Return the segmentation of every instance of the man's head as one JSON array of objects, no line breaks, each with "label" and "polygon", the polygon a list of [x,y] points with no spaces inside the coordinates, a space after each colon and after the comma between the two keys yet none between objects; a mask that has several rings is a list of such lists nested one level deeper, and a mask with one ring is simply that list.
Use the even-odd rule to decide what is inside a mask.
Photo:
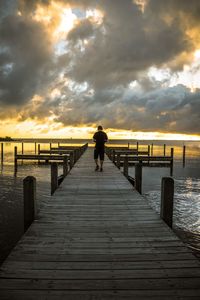
[{"label": "man's head", "polygon": [[100,124],[97,129],[98,129],[98,131],[104,130],[103,129],[103,128]]}]

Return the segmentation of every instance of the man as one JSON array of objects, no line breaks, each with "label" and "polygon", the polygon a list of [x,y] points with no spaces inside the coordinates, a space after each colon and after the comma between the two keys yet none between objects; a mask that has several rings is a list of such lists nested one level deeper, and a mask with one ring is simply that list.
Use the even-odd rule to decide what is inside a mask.
[{"label": "man", "polygon": [[103,127],[102,126],[98,126],[98,131],[94,134],[93,139],[93,140],[96,144],[95,145],[94,154],[94,158],[96,165],[95,171],[97,171],[99,170],[98,157],[100,158],[100,169],[101,173],[103,170],[104,152],[104,145],[106,141],[107,143],[108,138],[106,133],[103,131]]}]

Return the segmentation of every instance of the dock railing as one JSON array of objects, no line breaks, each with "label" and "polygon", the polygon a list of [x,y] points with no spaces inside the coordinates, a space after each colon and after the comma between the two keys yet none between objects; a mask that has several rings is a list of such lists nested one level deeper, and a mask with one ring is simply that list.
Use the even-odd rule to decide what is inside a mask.
[{"label": "dock railing", "polygon": [[38,144],[38,153],[36,154],[18,154],[18,151],[16,146],[15,145],[14,152],[14,166],[15,172],[17,172],[18,160],[35,160],[39,162],[42,161],[46,161],[44,162],[49,163],[51,161],[60,161],[64,163],[65,155],[66,157],[67,155],[69,163],[71,169],[73,166],[78,160],[87,148],[89,144],[83,144],[85,145],[69,148],[69,147],[65,149],[56,148],[48,150],[41,150],[40,144]]}]

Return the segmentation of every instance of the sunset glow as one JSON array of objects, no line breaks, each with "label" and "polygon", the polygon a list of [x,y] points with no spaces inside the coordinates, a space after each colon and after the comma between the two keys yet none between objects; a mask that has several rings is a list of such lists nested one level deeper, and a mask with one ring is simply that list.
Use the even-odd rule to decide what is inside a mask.
[{"label": "sunset glow", "polygon": [[169,139],[200,140],[199,114],[200,108],[200,53],[199,24],[196,18],[198,3],[196,8],[189,5],[182,6],[178,1],[168,4],[162,2],[155,13],[154,0],[137,0],[129,1],[125,4],[90,1],[81,2],[60,0],[34,1],[15,0],[15,5],[3,5],[4,11],[0,20],[0,103],[2,108],[0,114],[0,136],[25,137],[67,137],[88,138],[100,123],[112,138],[127,139]]}]

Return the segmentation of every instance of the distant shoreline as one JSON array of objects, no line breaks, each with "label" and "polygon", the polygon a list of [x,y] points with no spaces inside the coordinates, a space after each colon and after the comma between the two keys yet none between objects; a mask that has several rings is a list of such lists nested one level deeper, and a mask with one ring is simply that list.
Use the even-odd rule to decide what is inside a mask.
[{"label": "distant shoreline", "polygon": [[10,137],[0,137],[0,141],[4,142],[5,141],[13,141],[15,140]]},{"label": "distant shoreline", "polygon": [[[4,138],[0,138],[0,142],[4,142],[27,143],[68,143],[72,144],[89,143],[93,142],[91,137],[90,139],[86,138],[79,139],[77,138],[16,138],[6,137]],[[168,140],[162,139],[164,140],[159,139],[145,140],[147,139],[142,140],[134,139],[109,139],[108,144],[116,144],[116,143],[120,144],[131,143],[148,144],[156,143],[161,144],[165,143],[166,144],[176,143],[180,145],[180,144],[195,143],[200,143],[200,140]]]}]

